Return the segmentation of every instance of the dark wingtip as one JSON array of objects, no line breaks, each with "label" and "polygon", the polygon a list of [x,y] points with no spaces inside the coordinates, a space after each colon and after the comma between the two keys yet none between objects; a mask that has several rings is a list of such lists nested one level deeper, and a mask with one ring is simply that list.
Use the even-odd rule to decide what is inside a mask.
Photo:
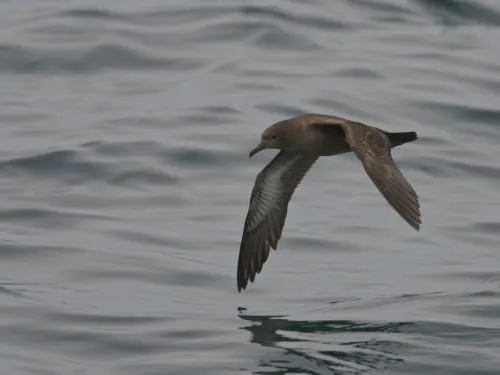
[{"label": "dark wingtip", "polygon": [[238,273],[237,278],[237,285],[238,293],[241,293],[241,291],[246,289],[246,286],[247,282],[241,278],[241,277]]},{"label": "dark wingtip", "polygon": [[243,266],[241,257],[240,256],[238,263],[237,273],[236,277],[237,281],[237,285],[238,293],[241,293],[241,291],[246,289],[248,281],[248,275],[245,270]]}]

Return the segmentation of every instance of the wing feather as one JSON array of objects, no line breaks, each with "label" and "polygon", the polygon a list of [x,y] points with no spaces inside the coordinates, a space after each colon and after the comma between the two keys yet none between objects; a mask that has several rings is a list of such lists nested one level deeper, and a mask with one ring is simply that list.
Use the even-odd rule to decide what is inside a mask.
[{"label": "wing feather", "polygon": [[268,258],[271,247],[276,250],[285,223],[289,202],[294,192],[305,175],[315,162],[317,157],[281,151],[275,157],[257,176],[251,195],[249,207],[244,226],[238,261],[237,276],[238,291],[246,288],[248,281],[253,282],[257,273],[260,273],[264,264]]},{"label": "wing feather", "polygon": [[366,172],[377,188],[387,201],[406,222],[415,229],[419,231],[421,222],[420,205],[416,192],[403,175],[395,163],[392,158],[390,141],[386,135],[376,128],[359,123],[351,122],[341,123],[341,125],[346,135],[346,140],[349,144],[354,152],[361,162]]}]

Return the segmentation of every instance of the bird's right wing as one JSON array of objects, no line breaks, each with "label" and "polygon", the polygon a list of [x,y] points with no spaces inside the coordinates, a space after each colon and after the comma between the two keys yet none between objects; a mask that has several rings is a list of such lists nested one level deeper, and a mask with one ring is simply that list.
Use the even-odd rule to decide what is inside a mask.
[{"label": "bird's right wing", "polygon": [[252,283],[256,274],[260,272],[269,255],[270,247],[276,249],[286,219],[288,204],[295,190],[305,175],[315,162],[318,157],[280,151],[274,158],[257,176],[251,195],[249,207],[244,226],[238,261],[237,276],[238,291],[246,288],[249,278]]}]

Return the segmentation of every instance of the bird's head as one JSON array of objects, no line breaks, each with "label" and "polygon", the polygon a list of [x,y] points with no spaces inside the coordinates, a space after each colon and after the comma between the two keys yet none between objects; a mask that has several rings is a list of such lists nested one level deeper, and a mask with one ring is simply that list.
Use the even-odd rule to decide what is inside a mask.
[{"label": "bird's head", "polygon": [[257,147],[250,151],[249,157],[251,157],[257,153],[265,149],[286,149],[288,144],[287,137],[287,132],[285,131],[286,123],[282,122],[278,122],[270,126],[263,132],[261,136],[261,140]]}]

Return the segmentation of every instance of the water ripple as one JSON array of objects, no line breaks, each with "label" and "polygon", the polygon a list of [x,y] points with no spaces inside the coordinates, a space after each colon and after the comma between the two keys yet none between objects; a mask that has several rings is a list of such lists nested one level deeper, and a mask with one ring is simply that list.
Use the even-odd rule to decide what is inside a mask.
[{"label": "water ripple", "polygon": [[103,164],[83,160],[82,155],[76,151],[72,150],[59,150],[22,158],[0,161],[0,171],[5,174],[14,175],[21,173],[32,175],[36,174],[40,175],[56,177],[63,177],[67,180],[75,183],[89,180],[90,179],[101,179],[109,173]]},{"label": "water ripple", "polygon": [[500,26],[500,13],[491,7],[485,6],[476,1],[465,1],[449,0],[445,1],[433,0],[415,0],[416,3],[421,5],[425,9],[431,12],[436,18],[436,20],[445,25],[452,26],[457,26],[469,23],[476,23],[481,25]]},{"label": "water ripple", "polygon": [[[235,374],[242,373],[373,374],[498,374],[500,333],[498,329],[499,271],[499,138],[500,6],[493,0],[351,0],[280,0],[272,2],[197,1],[72,3],[28,0],[0,4],[0,75],[2,82],[0,141],[0,355],[1,374]],[[248,151],[256,145],[264,128],[277,120],[304,112],[332,113],[392,131],[417,131],[419,140],[392,152],[395,160],[420,197],[424,223],[420,232],[413,231],[388,207],[353,154],[319,159],[292,198],[279,249],[272,252],[262,272],[243,294],[237,292],[235,278],[241,233],[255,176],[277,152],[268,150],[249,160]]]},{"label": "water ripple", "polygon": [[175,57],[164,58],[152,56],[136,49],[134,47],[115,44],[101,45],[76,49],[43,50],[6,44],[0,46],[0,71],[21,74],[53,74],[68,73],[81,74],[91,72],[96,72],[108,69],[165,69],[181,71],[198,69],[205,65],[206,61],[202,59]]}]

